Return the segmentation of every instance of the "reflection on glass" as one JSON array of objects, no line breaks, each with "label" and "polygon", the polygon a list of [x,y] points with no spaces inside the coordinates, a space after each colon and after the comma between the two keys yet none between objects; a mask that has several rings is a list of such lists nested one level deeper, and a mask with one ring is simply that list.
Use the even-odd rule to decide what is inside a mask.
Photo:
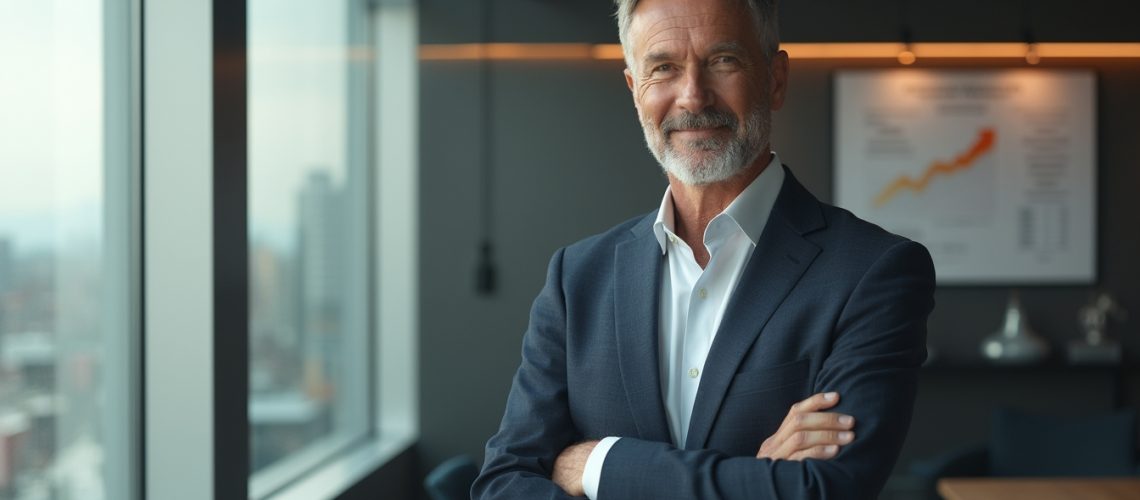
[{"label": "reflection on glass", "polygon": [[256,473],[276,464],[298,460],[365,434],[366,397],[365,342],[366,267],[364,262],[365,210],[361,160],[353,135],[356,107],[365,107],[353,90],[354,63],[350,58],[349,0],[253,0],[249,2],[250,260],[250,402],[252,470]]},{"label": "reflection on glass", "polygon": [[126,303],[130,277],[127,271],[127,143],[118,125],[126,122],[127,100],[108,98],[126,79],[127,52],[105,35],[105,3],[100,0],[5,2],[0,17],[0,57],[5,69],[0,81],[0,444],[0,500],[128,498],[124,472],[127,465],[129,336]]}]

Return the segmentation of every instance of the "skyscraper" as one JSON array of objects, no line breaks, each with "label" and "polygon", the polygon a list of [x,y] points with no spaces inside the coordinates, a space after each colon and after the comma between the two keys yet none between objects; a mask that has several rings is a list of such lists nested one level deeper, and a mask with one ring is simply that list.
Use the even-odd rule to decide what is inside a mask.
[{"label": "skyscraper", "polygon": [[298,270],[300,276],[301,324],[303,343],[304,387],[310,398],[321,401],[330,401],[338,375],[334,373],[344,336],[346,295],[345,286],[349,256],[345,243],[344,190],[334,184],[328,170],[313,169],[299,193],[299,219]]}]

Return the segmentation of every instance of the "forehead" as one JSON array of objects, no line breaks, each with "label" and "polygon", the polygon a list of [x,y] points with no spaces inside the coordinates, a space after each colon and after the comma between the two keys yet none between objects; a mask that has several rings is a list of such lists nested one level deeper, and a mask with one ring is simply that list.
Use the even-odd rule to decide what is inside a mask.
[{"label": "forehead", "polygon": [[738,0],[641,0],[632,13],[629,31],[629,40],[635,53],[640,55],[651,48],[656,51],[683,44],[698,47],[733,42],[739,46],[752,47],[751,41],[756,39],[750,11]]}]

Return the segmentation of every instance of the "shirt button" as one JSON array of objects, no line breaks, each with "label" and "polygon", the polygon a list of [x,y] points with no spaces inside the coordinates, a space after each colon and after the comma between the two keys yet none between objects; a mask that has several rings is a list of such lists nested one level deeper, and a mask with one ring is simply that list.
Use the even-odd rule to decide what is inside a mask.
[{"label": "shirt button", "polygon": [[707,289],[705,288],[700,288],[698,292],[699,298],[703,299],[707,298]]},{"label": "shirt button", "polygon": [[669,235],[668,238],[669,242],[675,244],[677,243],[677,240],[675,236],[673,235]]},{"label": "shirt button", "polygon": [[689,377],[694,379],[698,377],[700,373],[700,371],[696,368],[691,368],[688,372]]}]

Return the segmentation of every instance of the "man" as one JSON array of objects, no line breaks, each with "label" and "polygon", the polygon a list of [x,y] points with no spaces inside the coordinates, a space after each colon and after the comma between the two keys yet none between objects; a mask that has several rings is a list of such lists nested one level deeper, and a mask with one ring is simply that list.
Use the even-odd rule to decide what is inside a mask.
[{"label": "man", "polygon": [[788,54],[779,50],[773,0],[618,0],[618,24],[627,64],[625,75],[650,149],[670,182],[659,209],[554,253],[545,286],[535,301],[500,431],[488,441],[485,465],[471,492],[474,498],[545,499],[584,495],[596,499],[875,498],[890,473],[910,422],[918,369],[925,358],[925,321],[933,306],[934,270],[925,248],[815,200],[780,163],[769,144],[771,112],[782,107],[787,82]]}]

